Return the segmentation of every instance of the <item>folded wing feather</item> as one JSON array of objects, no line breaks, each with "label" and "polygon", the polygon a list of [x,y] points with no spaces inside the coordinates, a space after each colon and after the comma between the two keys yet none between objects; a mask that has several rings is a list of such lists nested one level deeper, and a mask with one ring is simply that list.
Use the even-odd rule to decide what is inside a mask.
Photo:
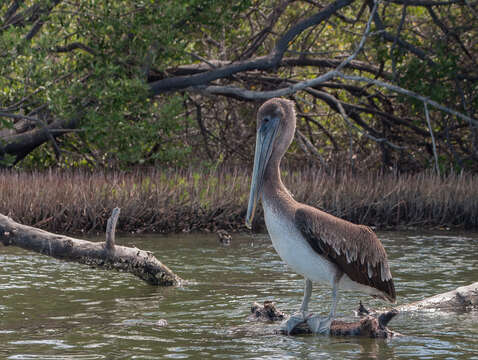
[{"label": "folded wing feather", "polygon": [[335,264],[354,281],[377,289],[384,293],[384,297],[394,303],[396,296],[393,280],[391,275],[385,250],[375,233],[368,227],[351,223],[309,206],[305,206],[298,209],[295,214],[295,224],[312,248],[319,254]]}]

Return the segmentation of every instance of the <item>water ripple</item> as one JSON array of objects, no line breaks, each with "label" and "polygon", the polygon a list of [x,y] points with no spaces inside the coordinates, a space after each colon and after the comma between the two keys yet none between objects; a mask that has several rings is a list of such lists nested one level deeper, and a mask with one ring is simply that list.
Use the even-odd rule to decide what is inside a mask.
[{"label": "water ripple", "polygon": [[[67,263],[11,247],[0,249],[0,359],[119,359],[184,358],[253,359],[382,358],[393,359],[430,358],[437,359],[468,357],[478,350],[478,313],[455,314],[431,313],[404,314],[393,320],[392,327],[406,336],[388,341],[356,338],[290,337],[271,335],[274,324],[247,323],[249,307],[255,301],[274,300],[283,311],[296,312],[302,298],[303,279],[289,270],[276,254],[267,236],[235,236],[230,247],[218,246],[216,236],[192,235],[119,239],[119,243],[130,244],[152,251],[182,277],[190,281],[186,286],[175,288],[158,288],[150,286],[127,274],[99,270],[72,263]],[[415,300],[476,281],[478,234],[448,234],[382,233],[380,237],[388,253],[400,304]],[[349,319],[359,300],[374,308],[382,308],[384,303],[356,294],[342,293],[337,313]],[[327,313],[332,293],[327,285],[316,284],[311,303],[311,311]]]}]

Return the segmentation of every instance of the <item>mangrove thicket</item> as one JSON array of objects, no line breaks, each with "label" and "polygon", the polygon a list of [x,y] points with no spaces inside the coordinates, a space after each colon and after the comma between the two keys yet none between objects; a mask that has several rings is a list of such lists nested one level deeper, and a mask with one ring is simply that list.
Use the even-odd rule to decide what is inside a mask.
[{"label": "mangrove thicket", "polygon": [[312,0],[180,0],[120,1],[102,0],[5,0],[0,5],[0,162],[2,167],[37,168],[130,168],[138,165],[186,167],[195,164],[207,166],[251,164],[255,133],[255,111],[260,103],[273,96],[285,96],[295,101],[299,120],[297,136],[287,162],[293,165],[311,164],[327,169],[345,166],[355,169],[398,170],[403,173],[430,169],[442,173],[477,170],[478,148],[477,119],[478,97],[478,1],[458,0],[338,0],[334,1]]}]

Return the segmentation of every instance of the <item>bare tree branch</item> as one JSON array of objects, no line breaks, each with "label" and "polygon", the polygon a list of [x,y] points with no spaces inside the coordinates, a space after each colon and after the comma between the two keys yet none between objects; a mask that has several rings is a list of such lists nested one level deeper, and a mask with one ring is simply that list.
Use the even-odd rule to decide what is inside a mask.
[{"label": "bare tree branch", "polygon": [[[319,67],[334,68],[341,64],[342,61],[338,59],[328,58],[311,58],[306,55],[298,58],[294,58],[290,57],[284,58],[279,62],[278,67],[312,66]],[[217,68],[229,65],[230,63],[226,61],[216,60],[208,60],[208,64],[203,63],[183,65],[166,70],[165,73],[177,76],[181,76],[192,75],[209,71],[213,68]],[[343,67],[355,70],[362,71],[376,75],[379,75],[390,80],[393,78],[391,73],[385,71],[381,71],[380,67],[358,60],[352,60]],[[264,71],[273,71],[277,70],[272,68],[271,69],[267,69]]]},{"label": "bare tree branch", "polygon": [[462,2],[460,1],[462,0],[439,1],[419,0],[383,0],[386,2],[404,5],[409,6],[426,6],[424,7],[433,6],[443,6],[455,4]]},{"label": "bare tree branch", "polygon": [[96,52],[90,47],[81,43],[77,42],[73,42],[65,46],[58,46],[53,49],[54,52],[62,53],[66,52],[70,52],[74,50],[79,49],[83,50],[93,55],[96,55]]},{"label": "bare tree branch", "polygon": [[295,93],[308,87],[312,87],[336,77],[344,67],[352,61],[359,53],[361,51],[370,32],[370,26],[376,12],[379,1],[375,1],[363,35],[355,51],[345,59],[338,64],[336,68],[316,78],[310,80],[302,81],[288,87],[272,91],[262,91],[264,92],[246,90],[234,87],[214,86],[199,86],[189,89],[205,93],[206,94],[215,94],[227,95],[239,98],[252,100],[261,99],[268,99],[274,97],[286,96]]},{"label": "bare tree branch", "polygon": [[428,6],[427,10],[434,22],[442,31],[447,37],[452,36],[456,41],[459,45],[462,50],[468,57],[470,59],[476,64],[474,58],[465,46],[458,35],[454,32],[451,32],[447,27],[438,17],[438,16],[432,8]]},{"label": "bare tree branch", "polygon": [[337,76],[344,79],[362,82],[379,86],[387,89],[410,97],[415,98],[442,111],[455,116],[475,125],[478,126],[478,120],[475,119],[455,110],[449,108],[436,102],[425,96],[416,93],[410,90],[405,89],[401,87],[378,80],[359,76],[351,75],[346,75],[342,73],[338,72]]},{"label": "bare tree branch", "polygon": [[[318,150],[302,132],[298,129],[297,128],[296,133],[297,137],[301,140],[300,141],[306,150],[307,149],[314,154],[313,155],[319,160],[319,161],[325,170],[328,168],[324,159]],[[306,152],[308,151],[303,150]]]},{"label": "bare tree branch", "polygon": [[50,131],[50,130],[43,121],[39,118],[35,117],[16,114],[13,114],[0,112],[0,116],[8,117],[13,118],[19,118],[28,120],[34,122],[39,125],[40,128],[43,129],[46,134],[48,138],[52,144],[57,160],[59,161],[61,157],[61,151],[54,137]]},{"label": "bare tree branch", "polygon": [[289,4],[290,4],[291,0],[282,0],[279,4],[275,6],[272,12],[269,16],[267,20],[267,25],[256,35],[253,38],[252,44],[239,56],[240,61],[241,60],[249,58],[253,55],[271,32],[274,26],[277,22],[286,9]]},{"label": "bare tree branch", "polygon": [[159,80],[150,84],[150,90],[152,95],[156,95],[170,91],[174,91],[194,86],[202,86],[220,78],[226,78],[236,73],[254,70],[267,70],[277,67],[289,45],[294,39],[306,29],[328,19],[340,9],[354,2],[356,0],[337,0],[321,11],[310,17],[303,20],[289,30],[278,40],[272,53],[267,56],[248,61],[240,61],[227,66],[204,73],[191,76],[183,76]]},{"label": "bare tree branch", "polygon": [[25,0],[13,0],[11,5],[10,6],[7,10],[4,16],[4,22],[6,23],[16,12],[24,1]]},{"label": "bare tree branch", "polygon": [[438,176],[440,176],[440,171],[438,159],[436,144],[434,135],[430,120],[428,108],[428,106],[426,102],[423,103],[427,123],[432,141],[433,151],[435,163],[435,169]]},{"label": "bare tree branch", "polygon": [[40,4],[37,2],[26,9],[20,13],[16,13],[17,8],[11,12],[10,16],[5,17],[5,22],[1,28],[0,26],[0,31],[4,30],[11,26],[19,25],[25,22],[27,18],[31,19],[33,21],[38,18],[38,13],[41,8]]},{"label": "bare tree branch", "polygon": [[401,47],[412,53],[422,60],[427,61],[428,64],[432,65],[434,63],[428,56],[424,51],[401,39],[398,37],[391,34],[385,30],[385,26],[382,21],[378,13],[375,11],[374,18],[374,22],[378,30],[380,30],[380,34],[384,40],[397,44]]},{"label": "bare tree branch", "polygon": [[[50,140],[49,134],[55,137],[60,136],[73,129],[77,128],[79,124],[79,117],[74,117],[68,120],[57,120],[46,126],[46,129],[40,128],[36,128],[30,131],[9,137],[7,142],[3,147],[4,154],[9,154],[15,157],[14,163],[18,163],[20,161],[32,151],[36,148],[49,140]],[[1,161],[3,156],[0,156]]]},{"label": "bare tree branch", "polygon": [[43,17],[48,15],[62,0],[54,0],[50,3],[48,3],[48,6],[44,7],[39,6],[35,15],[35,19],[30,20],[34,21],[33,26],[25,37],[25,41],[30,41],[40,30],[45,22],[44,18]]},{"label": "bare tree branch", "polygon": [[392,60],[392,71],[394,80],[398,79],[397,78],[396,69],[396,60],[394,52],[394,50],[396,46],[406,18],[407,12],[407,8],[406,4],[403,8],[402,12],[402,16],[398,27],[396,37],[394,41],[390,50],[390,56]]},{"label": "bare tree branch", "polygon": [[282,96],[287,96],[310,87],[316,86],[328,80],[338,77],[348,80],[363,82],[372,85],[376,85],[401,94],[415,98],[432,106],[440,110],[465,120],[471,124],[478,126],[478,120],[472,118],[458,111],[451,109],[432,100],[427,97],[401,87],[378,80],[360,76],[348,75],[342,73],[336,70],[332,70],[314,79],[300,82],[290,86],[276,90],[268,91],[255,91],[243,89],[235,87],[221,86],[213,86],[192,88],[189,90],[207,94],[213,94],[233,96],[240,99],[255,100],[262,100]]},{"label": "bare tree branch", "polygon": [[192,103],[193,103],[196,108],[196,119],[201,132],[202,138],[203,136],[204,147],[207,155],[210,160],[214,160],[211,152],[209,148],[208,139],[208,133],[204,125],[202,117],[201,105],[196,102],[190,97],[189,98]]},{"label": "bare tree branch", "polygon": [[371,140],[378,143],[383,143],[397,150],[404,149],[404,147],[396,145],[390,142],[384,138],[378,138],[364,131],[351,122],[349,116],[345,111],[340,101],[333,96],[325,92],[321,92],[321,94],[329,99],[334,102],[344,120],[346,121],[349,126],[365,136]]},{"label": "bare tree branch", "polygon": [[[314,124],[328,137],[334,148],[334,150],[338,150],[339,146],[338,146],[337,142],[332,135],[319,121],[315,120],[311,114],[307,114],[302,111],[301,107],[299,102],[296,102],[296,105],[301,113],[300,112],[300,116],[304,118],[307,122],[311,122]],[[303,97],[299,100],[304,101]],[[296,96],[294,96],[295,99],[299,98]]]}]

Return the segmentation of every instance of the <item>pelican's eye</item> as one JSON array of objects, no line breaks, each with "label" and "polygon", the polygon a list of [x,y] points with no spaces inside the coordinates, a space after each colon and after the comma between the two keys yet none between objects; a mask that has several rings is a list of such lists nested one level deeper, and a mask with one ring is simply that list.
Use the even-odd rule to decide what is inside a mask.
[{"label": "pelican's eye", "polygon": [[265,116],[263,119],[264,124],[265,123],[269,122],[270,119],[269,116]]}]

